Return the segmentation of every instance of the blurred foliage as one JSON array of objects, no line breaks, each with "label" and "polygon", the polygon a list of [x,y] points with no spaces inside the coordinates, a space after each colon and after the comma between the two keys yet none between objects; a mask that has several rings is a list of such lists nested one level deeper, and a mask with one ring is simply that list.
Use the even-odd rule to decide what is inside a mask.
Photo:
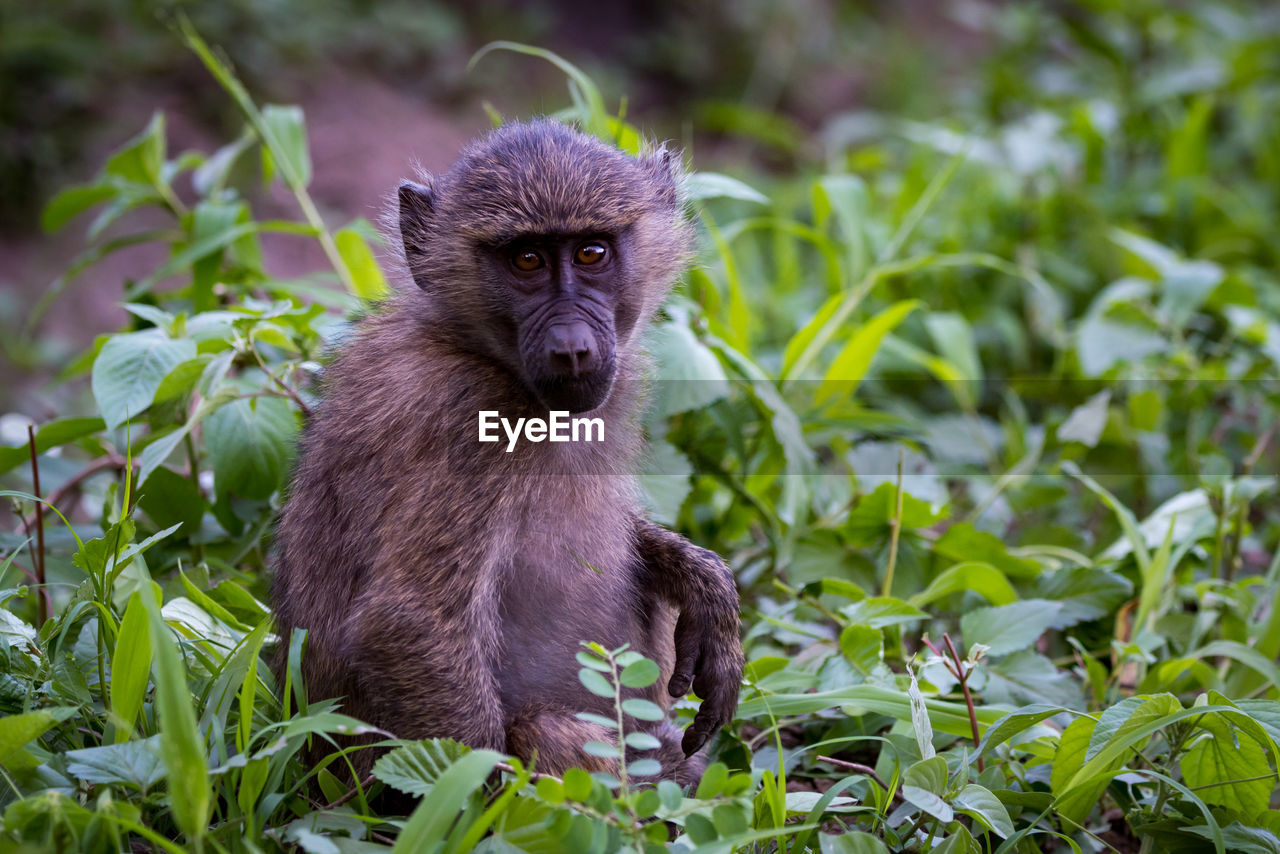
[{"label": "blurred foliage", "polygon": [[[585,773],[538,779],[517,761],[441,741],[399,743],[354,790],[341,782],[351,749],[334,736],[368,731],[325,698],[307,697],[293,646],[283,686],[265,666],[269,530],[327,347],[387,284],[371,259],[378,238],[363,221],[330,229],[308,197],[311,162],[300,109],[258,105],[194,35],[188,37],[247,122],[216,152],[169,153],[161,114],[89,183],[62,191],[44,210],[45,227],[62,227],[93,210],[86,253],[67,274],[132,241],[160,244],[167,260],[125,289],[131,325],[101,339],[63,375],[89,378],[94,399],[35,430],[40,487],[20,436],[0,451],[19,527],[0,536],[5,663],[0,689],[5,842],[40,850],[120,851],[143,839],[164,850],[461,851],[662,849],[671,833],[678,851],[1280,851],[1280,513],[1280,279],[1276,273],[1280,83],[1277,13],[1240,4],[1091,3],[1067,6],[949,6],[988,41],[983,61],[958,81],[941,117],[908,103],[828,116],[811,132],[761,101],[715,102],[716,128],[770,154],[771,173],[693,173],[688,188],[702,255],[651,334],[657,365],[644,484],[654,516],[727,556],[743,592],[748,671],[737,719],[712,744],[713,767],[692,793]],[[629,150],[640,143],[591,78],[564,63],[572,101],[560,116]],[[267,273],[259,237],[267,232],[320,241],[330,268],[289,282]],[[582,683],[603,696],[653,675],[628,651],[585,648]],[[246,199],[244,180],[281,181],[298,202],[298,221],[259,220]],[[388,788],[422,798],[408,819],[383,814],[374,796]],[[318,766],[303,761],[307,739],[335,748]],[[38,539],[36,492],[52,505]],[[893,42],[866,65],[894,67]]]}]

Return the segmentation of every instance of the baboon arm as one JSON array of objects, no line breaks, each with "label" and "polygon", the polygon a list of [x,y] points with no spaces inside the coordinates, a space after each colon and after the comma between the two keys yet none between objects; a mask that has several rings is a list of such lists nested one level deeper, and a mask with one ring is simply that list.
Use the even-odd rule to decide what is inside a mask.
[{"label": "baboon arm", "polygon": [[389,589],[391,585],[383,584],[359,597],[345,634],[352,639],[346,651],[375,724],[391,730],[397,738],[451,737],[473,747],[506,751],[506,738],[499,697],[482,630],[477,631],[465,610],[452,613],[447,602],[426,600],[414,591]]},{"label": "baboon arm", "polygon": [[675,667],[667,689],[672,696],[682,697],[692,688],[704,701],[683,737],[682,748],[688,756],[700,749],[718,729],[731,721],[735,711],[744,663],[739,633],[739,601],[735,578],[718,554],[696,546],[683,537],[642,518],[637,525],[638,546],[644,568],[644,581],[648,589],[680,610],[675,632]]}]

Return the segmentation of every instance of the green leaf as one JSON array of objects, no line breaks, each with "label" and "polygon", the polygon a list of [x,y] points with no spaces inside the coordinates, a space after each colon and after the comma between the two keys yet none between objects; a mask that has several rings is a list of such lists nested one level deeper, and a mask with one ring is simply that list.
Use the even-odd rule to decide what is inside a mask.
[{"label": "green leaf", "polygon": [[52,707],[44,710],[8,716],[0,718],[0,764],[7,767],[11,759],[26,745],[56,724],[69,718],[77,713],[76,707]]},{"label": "green leaf", "polygon": [[377,778],[391,787],[413,795],[424,795],[430,792],[442,774],[461,757],[470,751],[469,747],[451,739],[429,739],[398,747],[380,757],[375,763],[372,770]]},{"label": "green leaf", "polygon": [[583,746],[583,751],[589,755],[609,759],[620,759],[622,754],[617,745],[596,740],[589,740]]},{"label": "green leaf", "polygon": [[769,204],[769,199],[761,193],[740,180],[720,173],[699,171],[689,175],[685,182],[685,193],[690,200],[703,200],[715,198],[725,198],[764,204]]},{"label": "green leaf", "polygon": [[110,699],[113,714],[117,718],[115,736],[116,743],[127,740],[144,702],[151,669],[152,657],[149,623],[146,609],[139,593],[134,593],[130,597],[118,630],[111,665]]},{"label": "green leaf", "polygon": [[231,495],[251,499],[267,499],[284,483],[294,452],[294,442],[298,427],[297,418],[287,402],[277,397],[240,398],[223,406],[210,415],[205,421],[204,434],[214,473],[214,486],[219,497]]},{"label": "green leaf", "polygon": [[1006,577],[1014,579],[1033,579],[1042,573],[1042,567],[1037,561],[1011,555],[1002,541],[988,532],[975,529],[971,523],[961,522],[949,527],[935,543],[933,548],[935,555],[951,563],[979,562],[989,564],[1002,572]]},{"label": "green leaf", "polygon": [[1072,410],[1068,417],[1058,428],[1057,437],[1060,442],[1078,442],[1090,448],[1096,447],[1100,439],[1108,418],[1111,395],[1110,390],[1104,390],[1092,396],[1089,400]]},{"label": "green leaf", "polygon": [[870,597],[840,608],[841,612],[853,625],[864,625],[879,629],[898,624],[914,622],[929,617],[926,613],[904,601],[893,597]]},{"label": "green leaf", "polygon": [[[1082,824],[1096,806],[1109,782],[1109,778],[1088,781],[1085,785],[1072,786],[1072,780],[1085,764],[1085,754],[1098,722],[1091,717],[1080,717],[1073,721],[1062,733],[1050,769],[1050,787],[1055,796],[1055,808],[1075,824]],[[1119,768],[1122,760],[1118,758],[1109,762],[1107,768]]]},{"label": "green leaf", "polygon": [[162,184],[162,175],[166,152],[165,123],[164,113],[157,111],[152,116],[146,128],[109,158],[104,167],[104,172],[135,183],[156,186]]},{"label": "green leaf", "polygon": [[657,664],[649,659],[641,659],[630,664],[621,671],[619,678],[620,683],[625,687],[636,688],[648,687],[658,680],[660,673]]},{"label": "green leaf", "polygon": [[1018,595],[1003,573],[989,564],[978,562],[965,562],[954,565],[935,578],[925,590],[910,598],[909,603],[918,608],[955,593],[972,592],[982,596],[994,605],[1005,605],[1017,601]]},{"label": "green leaf", "polygon": [[1180,758],[1180,766],[1184,781],[1204,802],[1240,811],[1250,821],[1255,820],[1267,809],[1270,797],[1279,782],[1269,763],[1263,747],[1251,736],[1232,726],[1221,715],[1211,714],[1197,720],[1198,728],[1205,731]]},{"label": "green leaf", "polygon": [[150,406],[163,380],[180,362],[197,357],[195,345],[191,340],[172,339],[163,331],[155,328],[112,336],[102,348],[94,362],[92,373],[92,391],[102,414],[106,429],[112,430],[131,418],[135,419]]},{"label": "green leaf", "polygon": [[979,754],[984,753],[1014,736],[1024,732],[1042,721],[1067,710],[1061,707],[1036,704],[1027,706],[1007,714],[985,732],[979,747]]},{"label": "green leaf", "polygon": [[622,700],[621,708],[624,713],[640,720],[651,721],[664,720],[665,712],[656,704],[647,700],[636,698]]},{"label": "green leaf", "polygon": [[654,400],[650,417],[661,418],[705,407],[728,395],[729,385],[724,369],[712,350],[698,339],[686,323],[672,321],[655,325],[645,336],[645,348],[657,358],[658,366],[652,394]]},{"label": "green leaf", "polygon": [[834,359],[816,393],[816,400],[820,405],[838,394],[842,396],[852,396],[868,370],[884,336],[898,326],[909,313],[924,305],[920,300],[902,300],[882,311],[858,327]]},{"label": "green leaf", "polygon": [[637,750],[650,750],[659,748],[661,745],[661,741],[651,734],[646,732],[636,731],[627,733],[625,739],[625,743],[630,747]]},{"label": "green leaf", "polygon": [[138,504],[157,526],[165,529],[180,524],[182,535],[190,537],[199,531],[207,504],[197,485],[191,480],[163,466],[154,470],[139,491]]},{"label": "green leaf", "polygon": [[641,759],[631,762],[627,767],[627,774],[635,776],[653,776],[661,773],[662,769],[662,765],[660,761],[653,759]]},{"label": "green leaf", "polygon": [[150,641],[154,657],[155,704],[160,732],[162,751],[169,773],[170,802],[174,820],[190,841],[197,843],[208,830],[212,796],[204,739],[198,730],[182,657],[171,631],[162,616],[158,584],[146,583],[140,592],[149,617]]},{"label": "green leaf", "polygon": [[[95,784],[119,784],[126,785],[145,793],[157,782],[164,778],[167,772],[161,752],[161,737],[157,735],[146,739],[65,752],[68,772],[82,780]],[[140,609],[144,620],[146,612]]]},{"label": "green leaf", "polygon": [[[55,447],[61,446],[101,431],[104,427],[103,419],[95,417],[74,417],[52,421],[36,430],[36,448],[38,454],[42,454]],[[10,447],[0,447],[0,475],[30,460],[29,443],[25,443]]]},{"label": "green leaf", "polygon": [[1015,830],[1005,805],[987,788],[974,784],[968,784],[954,797],[954,805],[958,810],[971,816],[977,820],[985,827],[1003,838],[1009,837]]},{"label": "green leaf", "polygon": [[92,207],[116,196],[119,190],[116,186],[106,182],[72,186],[60,192],[44,207],[41,217],[41,227],[45,232],[50,233],[59,230],[70,220]]},{"label": "green leaf", "polygon": [[580,668],[578,676],[580,683],[595,695],[612,699],[615,694],[615,688],[607,678],[596,670],[589,668]]},{"label": "green leaf", "polygon": [[426,854],[436,851],[472,794],[481,787],[496,765],[505,758],[501,754],[488,750],[474,750],[460,757],[441,774],[433,787],[410,816],[392,849],[393,854]]},{"label": "green leaf", "polygon": [[264,151],[264,156],[269,155],[275,168],[279,170],[290,187],[306,187],[312,179],[312,166],[309,154],[305,121],[302,108],[294,105],[268,105],[263,106],[261,112],[268,147]]},{"label": "green leaf", "polygon": [[390,289],[376,260],[363,234],[355,228],[347,227],[335,233],[334,240],[340,255],[349,272],[357,295],[366,301],[376,301],[384,299],[390,295]]},{"label": "green leaf", "polygon": [[946,759],[941,756],[935,756],[928,759],[920,760],[908,768],[902,778],[903,783],[911,785],[937,795],[945,795],[948,773]]},{"label": "green leaf", "polygon": [[997,607],[976,609],[963,615],[961,619],[961,630],[965,643],[970,647],[976,644],[983,644],[987,646],[991,655],[999,655],[1030,647],[1046,631],[1061,608],[1061,603],[1044,600],[1031,599]]},{"label": "green leaf", "polygon": [[883,662],[884,634],[882,630],[866,625],[850,625],[841,632],[840,639],[841,651],[857,671],[868,677],[876,667]]},{"label": "green leaf", "polygon": [[819,845],[821,854],[890,854],[884,843],[871,834],[860,831],[851,831],[837,835],[824,833],[819,835]]}]

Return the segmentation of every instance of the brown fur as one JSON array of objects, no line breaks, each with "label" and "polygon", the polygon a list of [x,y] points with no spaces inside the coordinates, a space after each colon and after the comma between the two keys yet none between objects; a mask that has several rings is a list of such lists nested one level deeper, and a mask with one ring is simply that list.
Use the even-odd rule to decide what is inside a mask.
[{"label": "brown fur", "polygon": [[[554,122],[507,126],[467,149],[450,173],[401,190],[401,232],[410,272],[419,287],[400,294],[363,322],[326,371],[322,404],[303,433],[299,462],[279,527],[274,598],[281,631],[303,626],[309,632],[303,672],[313,698],[342,696],[343,710],[404,738],[447,737],[517,755],[552,773],[597,762],[579,749],[585,740],[610,738],[609,732],[572,716],[581,710],[612,716],[612,703],[581,688],[575,656],[581,640],[631,646],[659,663],[662,679],[638,694],[667,707],[694,686],[704,703],[682,742],[671,723],[628,722],[660,737],[664,777],[687,782],[699,776],[706,760],[693,755],[734,713],[742,665],[734,578],[717,556],[642,518],[632,475],[642,443],[638,422],[643,358],[637,340],[689,254],[690,230],[681,208],[679,160],[660,151],[634,159]],[[514,451],[477,441],[477,411],[491,408],[510,418],[547,414],[522,378],[503,280],[484,260],[486,248],[518,235],[600,231],[623,233],[612,314],[617,370],[607,400],[589,415],[606,421],[604,443],[520,443]]]}]

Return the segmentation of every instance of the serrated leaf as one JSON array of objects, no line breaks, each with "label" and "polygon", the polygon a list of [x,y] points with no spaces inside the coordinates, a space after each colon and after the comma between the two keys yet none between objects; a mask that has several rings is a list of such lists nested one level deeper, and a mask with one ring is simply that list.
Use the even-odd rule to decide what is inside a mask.
[{"label": "serrated leaf", "polygon": [[64,754],[67,761],[67,770],[80,779],[95,784],[123,784],[144,792],[166,776],[167,771],[161,752],[160,735],[141,740],[129,741],[115,744],[69,751]]},{"label": "serrated leaf", "polygon": [[114,429],[130,418],[136,418],[149,407],[165,377],[181,363],[197,356],[194,342],[183,339],[172,339],[160,329],[148,329],[137,332],[115,335],[105,343],[94,362],[91,379],[92,390],[107,429]]},{"label": "serrated leaf", "polygon": [[470,751],[469,747],[451,739],[430,739],[395,748],[378,759],[372,769],[375,776],[387,785],[409,794],[424,795],[429,792],[443,773],[455,762]]},{"label": "serrated leaf", "polygon": [[219,498],[232,495],[244,498],[261,500],[269,498],[284,483],[294,452],[294,442],[298,429],[297,418],[287,402],[277,397],[258,397],[235,400],[219,408],[204,420],[204,436],[211,459],[215,489]]}]

